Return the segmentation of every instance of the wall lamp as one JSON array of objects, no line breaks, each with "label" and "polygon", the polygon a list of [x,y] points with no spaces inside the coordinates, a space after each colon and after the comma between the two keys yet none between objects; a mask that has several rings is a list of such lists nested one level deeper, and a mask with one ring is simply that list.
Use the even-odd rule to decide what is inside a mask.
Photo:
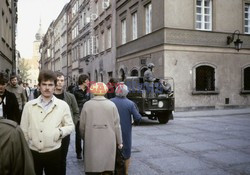
[{"label": "wall lamp", "polygon": [[[239,30],[235,30],[233,34],[231,35],[233,36],[227,36],[227,43],[228,45],[234,41],[235,48],[239,53],[239,51],[242,47],[243,43],[244,42],[239,39],[240,31]],[[235,34],[236,36],[237,34],[237,38],[235,42],[234,40]]]}]

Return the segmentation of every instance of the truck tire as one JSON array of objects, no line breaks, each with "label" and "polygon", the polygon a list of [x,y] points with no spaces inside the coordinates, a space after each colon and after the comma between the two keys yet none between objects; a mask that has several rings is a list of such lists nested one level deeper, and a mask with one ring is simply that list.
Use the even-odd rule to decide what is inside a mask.
[{"label": "truck tire", "polygon": [[172,113],[167,112],[165,113],[159,113],[158,116],[158,120],[160,124],[167,124],[169,120],[169,118],[171,114]]}]

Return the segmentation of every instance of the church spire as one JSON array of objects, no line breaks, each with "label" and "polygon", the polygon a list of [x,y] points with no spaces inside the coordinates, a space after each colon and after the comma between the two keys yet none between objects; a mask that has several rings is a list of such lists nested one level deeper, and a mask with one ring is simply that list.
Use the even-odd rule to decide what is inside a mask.
[{"label": "church spire", "polygon": [[35,36],[37,41],[41,41],[42,39],[42,34],[43,36],[42,31],[41,18],[40,19],[39,27],[38,31]]}]

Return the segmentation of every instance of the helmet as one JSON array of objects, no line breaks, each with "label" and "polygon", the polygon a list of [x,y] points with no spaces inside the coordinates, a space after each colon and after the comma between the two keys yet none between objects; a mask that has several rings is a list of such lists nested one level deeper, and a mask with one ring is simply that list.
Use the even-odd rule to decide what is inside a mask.
[{"label": "helmet", "polygon": [[146,66],[151,69],[156,66],[152,63],[150,63]]},{"label": "helmet", "polygon": [[102,82],[98,82],[93,84],[90,86],[90,93],[92,93],[94,95],[100,96],[104,96],[107,92],[108,91],[108,87]]}]

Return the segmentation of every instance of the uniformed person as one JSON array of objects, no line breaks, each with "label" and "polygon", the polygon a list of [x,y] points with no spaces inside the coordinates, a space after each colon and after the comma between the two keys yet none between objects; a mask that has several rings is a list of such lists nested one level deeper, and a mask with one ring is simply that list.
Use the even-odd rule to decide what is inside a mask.
[{"label": "uniformed person", "polygon": [[144,81],[147,95],[150,97],[154,97],[154,82],[160,79],[156,79],[153,74],[155,65],[152,63],[150,63],[147,65],[148,69],[149,70],[145,71],[144,76]]}]

